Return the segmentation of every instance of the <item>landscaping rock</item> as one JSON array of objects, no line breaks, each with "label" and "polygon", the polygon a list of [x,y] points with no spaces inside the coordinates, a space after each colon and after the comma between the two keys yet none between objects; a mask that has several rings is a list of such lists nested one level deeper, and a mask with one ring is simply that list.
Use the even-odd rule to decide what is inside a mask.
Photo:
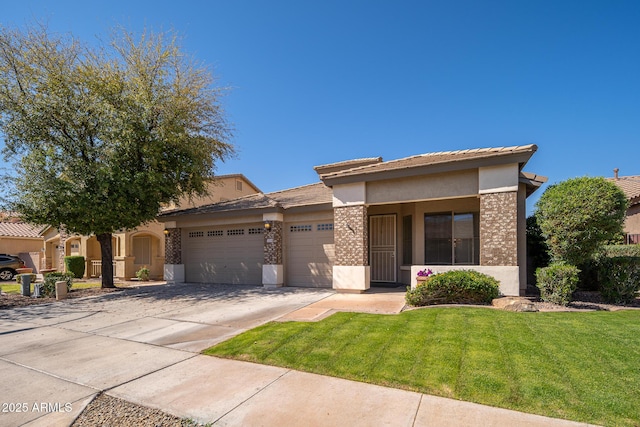
[{"label": "landscaping rock", "polygon": [[502,298],[497,298],[492,301],[492,306],[503,310],[517,312],[537,312],[538,310],[533,302],[526,298],[522,297],[504,297]]}]

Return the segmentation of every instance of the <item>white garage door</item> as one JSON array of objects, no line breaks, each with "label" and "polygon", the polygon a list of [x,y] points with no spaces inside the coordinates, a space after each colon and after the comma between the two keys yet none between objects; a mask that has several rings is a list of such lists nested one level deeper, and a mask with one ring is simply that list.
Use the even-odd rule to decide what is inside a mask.
[{"label": "white garage door", "polygon": [[315,222],[287,223],[285,227],[286,251],[286,286],[315,287],[332,287],[332,269],[335,259],[334,235],[333,234],[333,222]]},{"label": "white garage door", "polygon": [[258,285],[262,284],[263,245],[263,224],[252,224],[250,225],[199,229],[183,229],[182,242],[183,249],[182,260],[185,266],[185,277],[187,282],[209,283],[246,284]]}]

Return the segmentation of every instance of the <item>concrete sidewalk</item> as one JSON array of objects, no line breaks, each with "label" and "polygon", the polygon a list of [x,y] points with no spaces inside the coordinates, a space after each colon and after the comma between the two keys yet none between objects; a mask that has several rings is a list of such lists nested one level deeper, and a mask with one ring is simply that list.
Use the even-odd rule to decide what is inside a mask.
[{"label": "concrete sidewalk", "polygon": [[375,292],[362,295],[335,294],[329,290],[283,288],[274,290],[245,286],[182,285],[143,287],[98,297],[0,311],[0,426],[69,426],[90,401],[100,392],[200,422],[223,426],[340,425],[369,426],[464,426],[468,425],[573,426],[580,424],[410,392],[268,366],[198,355],[199,351],[257,325],[276,319],[298,319],[317,320],[337,310],[346,311],[368,310],[378,313],[398,313],[404,304],[402,293]]}]

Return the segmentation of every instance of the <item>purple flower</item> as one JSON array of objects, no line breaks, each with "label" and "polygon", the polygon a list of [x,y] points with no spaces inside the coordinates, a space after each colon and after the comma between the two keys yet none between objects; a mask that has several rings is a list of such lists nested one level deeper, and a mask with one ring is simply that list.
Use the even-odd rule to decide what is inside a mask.
[{"label": "purple flower", "polygon": [[428,277],[432,275],[433,275],[433,271],[430,269],[425,269],[420,271],[416,274],[420,277]]}]

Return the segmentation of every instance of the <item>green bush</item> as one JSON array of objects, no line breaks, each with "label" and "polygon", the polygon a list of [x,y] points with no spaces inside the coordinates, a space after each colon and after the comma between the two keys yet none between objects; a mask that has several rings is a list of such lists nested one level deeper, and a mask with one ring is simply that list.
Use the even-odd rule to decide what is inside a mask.
[{"label": "green bush", "polygon": [[73,273],[75,278],[83,278],[85,271],[85,258],[82,256],[65,256],[64,260],[66,271]]},{"label": "green bush", "polygon": [[604,246],[603,251],[603,255],[608,258],[621,257],[640,257],[640,244],[636,244],[634,245],[610,245]]},{"label": "green bush", "polygon": [[577,287],[580,271],[577,267],[563,263],[554,263],[547,267],[536,269],[537,286],[540,290],[542,300],[544,301],[567,306],[572,300],[572,296]]},{"label": "green bush", "polygon": [[630,304],[635,300],[640,290],[640,257],[626,256],[619,256],[604,259],[600,261],[598,273],[600,285],[601,295],[606,302],[617,304]]},{"label": "green bush", "polygon": [[56,292],[55,289],[55,283],[59,281],[66,281],[68,290],[71,290],[74,274],[72,273],[53,272],[44,275],[44,283],[42,289],[42,295],[49,297],[54,297]]},{"label": "green bush", "polygon": [[449,304],[453,303],[470,304],[488,304],[495,298],[499,296],[499,282],[492,277],[475,271],[459,270],[437,274],[432,276],[427,280],[421,283],[414,289],[408,289],[405,299],[408,304],[415,306],[422,306],[434,304]]},{"label": "green bush", "polygon": [[144,281],[148,281],[150,276],[150,272],[148,268],[145,266],[141,268],[136,272],[136,276],[139,280]]}]

